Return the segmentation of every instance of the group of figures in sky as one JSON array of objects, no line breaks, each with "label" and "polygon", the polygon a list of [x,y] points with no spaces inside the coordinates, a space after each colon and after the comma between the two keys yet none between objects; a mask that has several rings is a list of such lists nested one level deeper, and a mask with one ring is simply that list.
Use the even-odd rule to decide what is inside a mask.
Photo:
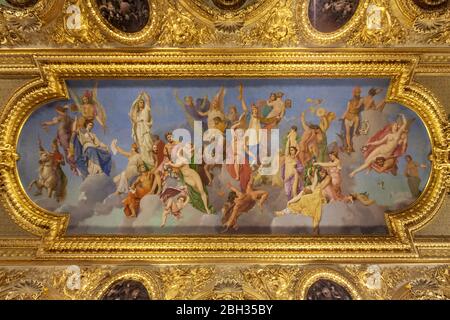
[{"label": "group of figures in sky", "polygon": [[[48,196],[62,202],[67,192],[67,177],[62,167],[67,165],[72,175],[79,176],[83,179],[98,175],[111,176],[113,157],[126,157],[128,162],[123,171],[112,177],[116,188],[115,194],[120,196],[124,214],[131,219],[137,217],[141,209],[141,200],[147,195],[158,195],[162,205],[161,227],[165,227],[168,217],[174,217],[176,222],[182,218],[184,209],[189,203],[200,214],[214,214],[220,211],[223,230],[238,229],[238,218],[253,209],[264,210],[269,194],[264,185],[286,194],[286,209],[273,212],[274,217],[289,215],[305,215],[312,219],[314,232],[318,234],[323,206],[333,202],[341,202],[350,206],[357,202],[369,207],[375,203],[366,192],[343,193],[342,156],[361,152],[365,161],[349,173],[350,180],[363,171],[397,175],[399,158],[407,153],[409,128],[414,118],[407,119],[403,114],[370,137],[362,148],[355,150],[353,142],[356,136],[367,134],[370,123],[361,119],[361,112],[369,110],[382,112],[386,104],[383,99],[376,101],[376,97],[383,89],[372,87],[364,97],[360,87],[354,87],[352,97],[348,100],[346,111],[337,119],[336,113],[323,108],[321,99],[307,99],[310,113],[317,119],[317,124],[305,121],[306,109],[297,116],[300,129],[294,125],[282,140],[281,148],[264,159],[257,156],[262,148],[267,148],[267,138],[261,136],[276,131],[284,120],[287,109],[292,108],[292,100],[284,98],[284,92],[273,92],[269,97],[247,104],[244,87],[241,83],[237,92],[241,108],[232,104],[226,112],[223,99],[228,91],[222,86],[210,102],[207,96],[198,99],[188,96],[181,99],[175,89],[173,98],[183,110],[188,124],[193,127],[200,122],[205,137],[212,131],[224,137],[226,151],[232,155],[232,161],[225,163],[195,163],[192,156],[196,151],[193,143],[176,138],[174,132],[168,130],[163,137],[153,134],[152,97],[143,90],[132,104],[129,114],[133,143],[127,148],[119,146],[119,140],[113,139],[109,147],[93,132],[94,125],[108,131],[107,108],[103,107],[97,96],[97,85],[91,90],[87,90],[80,99],[70,88],[71,103],[55,107],[56,117],[40,124],[47,132],[51,126],[57,127],[56,136],[51,145],[51,150],[47,151],[39,140],[39,177],[28,186],[37,188],[36,196],[46,190]],[[404,175],[407,179],[412,198],[421,195],[419,169],[425,166],[414,161],[410,155],[405,155],[406,165]],[[225,172],[235,184],[227,183],[218,196],[226,199],[222,208],[213,208],[207,188],[218,178],[218,172]],[[333,121],[341,121],[340,143],[328,144],[327,132]],[[257,132],[256,140],[244,143],[244,161],[237,161],[239,143],[249,137],[245,134],[250,130]],[[264,175],[262,169],[272,162],[280,163],[272,175]],[[226,132],[231,132],[231,139],[225,140]],[[199,148],[207,148],[208,143]]]},{"label": "group of figures in sky", "polygon": [[143,29],[149,20],[150,10],[147,0],[96,0],[101,14],[105,20],[115,27],[124,32],[131,33],[137,32]]}]

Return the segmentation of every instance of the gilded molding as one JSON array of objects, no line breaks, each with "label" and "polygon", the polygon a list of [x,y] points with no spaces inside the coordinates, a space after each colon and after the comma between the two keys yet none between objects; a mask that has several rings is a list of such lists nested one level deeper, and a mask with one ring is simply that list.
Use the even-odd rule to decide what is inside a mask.
[{"label": "gilded molding", "polygon": [[58,299],[62,300],[85,299],[100,299],[110,286],[120,280],[132,280],[141,282],[148,291],[151,299],[258,299],[274,299],[297,300],[305,299],[306,292],[315,281],[323,279],[332,281],[344,287],[354,299],[400,299],[404,300],[417,299],[441,300],[450,298],[450,269],[448,265],[431,265],[427,266],[413,265],[360,265],[351,264],[334,266],[322,265],[279,266],[269,265],[248,265],[232,266],[226,265],[204,266],[192,265],[171,267],[171,266],[152,267],[100,266],[82,266],[70,265],[39,267],[6,267],[0,269],[0,299],[14,300],[35,299]]},{"label": "gilded molding", "polygon": [[[426,11],[413,4],[411,0],[361,0],[355,13],[348,23],[334,32],[325,33],[314,30],[308,16],[309,1],[291,0],[256,0],[232,10],[223,10],[201,0],[154,0],[150,1],[150,18],[143,30],[135,33],[126,33],[108,24],[101,16],[94,0],[44,0],[32,7],[24,9],[15,9],[8,7],[0,7],[0,46],[6,47],[37,46],[42,48],[51,46],[82,47],[119,47],[125,45],[129,46],[174,47],[212,47],[217,46],[236,47],[305,47],[309,46],[330,47],[408,47],[416,45],[447,46],[450,40],[449,10]],[[381,18],[380,25],[370,26],[367,13],[370,7],[380,11]],[[76,16],[80,20],[79,26],[68,26],[68,19]],[[71,14],[69,8],[80,12]]]},{"label": "gilded molding", "polygon": [[395,259],[418,258],[411,233],[425,225],[436,213],[444,198],[448,176],[448,134],[445,130],[448,126],[447,117],[437,99],[423,87],[409,81],[419,61],[419,56],[411,54],[336,53],[310,53],[292,50],[258,50],[222,51],[210,50],[166,50],[136,53],[123,51],[112,54],[105,50],[97,53],[65,52],[45,52],[34,55],[42,77],[27,84],[13,95],[2,112],[0,146],[15,146],[22,124],[35,108],[50,100],[68,97],[63,78],[141,78],[150,75],[161,78],[206,77],[270,77],[278,75],[285,77],[390,77],[393,81],[387,99],[406,105],[419,115],[428,129],[434,152],[431,158],[433,170],[426,190],[414,205],[405,211],[385,215],[391,236],[365,237],[293,237],[271,236],[270,239],[252,236],[252,242],[246,236],[228,237],[180,237],[147,236],[143,237],[81,237],[69,237],[64,234],[70,216],[66,214],[55,214],[38,208],[25,194],[11,159],[1,170],[2,191],[1,203],[17,224],[26,230],[44,238],[37,255],[38,259],[108,259],[112,260],[139,259],[162,262],[190,261],[194,262],[229,261],[293,261],[317,259],[366,259],[370,258]]}]

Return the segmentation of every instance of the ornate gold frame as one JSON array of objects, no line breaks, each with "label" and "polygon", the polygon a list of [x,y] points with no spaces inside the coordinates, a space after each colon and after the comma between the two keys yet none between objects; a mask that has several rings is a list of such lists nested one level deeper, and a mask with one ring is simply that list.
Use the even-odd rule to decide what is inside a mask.
[{"label": "ornate gold frame", "polygon": [[[139,259],[155,262],[263,262],[272,263],[326,260],[346,261],[351,260],[400,260],[418,257],[418,250],[413,241],[412,234],[430,221],[443,202],[450,175],[450,129],[444,110],[435,97],[423,87],[410,79],[419,61],[419,55],[404,53],[343,52],[339,54],[322,52],[312,53],[300,50],[247,49],[231,50],[196,49],[176,50],[117,50],[84,51],[41,51],[37,53],[10,51],[0,52],[0,61],[16,61],[20,65],[5,67],[2,71],[21,70],[20,62],[25,65],[27,60],[37,66],[40,76],[25,85],[12,95],[0,116],[0,184],[2,188],[0,203],[16,223],[29,232],[42,238],[36,255],[36,259],[55,260],[77,259],[114,260]],[[388,101],[401,103],[415,111],[427,127],[433,151],[431,156],[432,170],[428,185],[419,199],[404,211],[389,214],[385,217],[389,232],[387,236],[185,236],[66,236],[65,232],[69,219],[69,214],[56,214],[42,209],[32,202],[25,192],[18,175],[16,162],[19,158],[16,147],[22,126],[33,111],[49,101],[69,97],[64,83],[65,79],[148,78],[186,78],[211,77],[215,78],[234,77],[252,78],[261,77],[321,78],[342,77],[391,77],[391,84],[387,94]],[[25,68],[24,73],[31,72]]]},{"label": "ornate gold frame", "polygon": [[308,12],[310,0],[306,0],[304,1],[299,1],[297,5],[297,19],[300,32],[300,36],[304,36],[310,42],[321,45],[328,45],[340,40],[351,33],[360,23],[365,16],[364,12],[369,4],[369,0],[360,0],[358,6],[350,20],[344,25],[334,32],[326,33],[321,32],[314,28],[311,23],[309,17]]}]

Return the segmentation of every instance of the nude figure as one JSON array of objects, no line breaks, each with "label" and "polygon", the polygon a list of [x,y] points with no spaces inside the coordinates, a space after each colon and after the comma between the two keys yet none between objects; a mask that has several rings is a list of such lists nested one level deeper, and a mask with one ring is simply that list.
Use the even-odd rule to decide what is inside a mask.
[{"label": "nude figure", "polygon": [[184,152],[183,152],[185,148],[180,148],[177,153],[177,163],[169,162],[168,165],[173,168],[177,168],[183,177],[185,183],[193,188],[197,192],[199,193],[206,211],[206,213],[211,214],[209,209],[207,196],[200,176],[194,169],[190,168],[188,159],[184,156]]},{"label": "nude figure", "polygon": [[383,139],[376,141],[371,142],[366,146],[372,145],[377,146],[367,157],[364,163],[359,167],[353,171],[349,176],[353,178],[357,173],[369,168],[378,158],[383,158],[387,159],[391,157],[393,152],[397,148],[404,138],[403,134],[407,127],[407,121],[404,115],[402,113],[401,116],[403,124],[399,127],[399,123],[394,123],[391,129],[391,133],[387,134]]},{"label": "nude figure", "polygon": [[345,130],[346,152],[354,152],[353,145],[353,136],[359,134],[358,130],[360,122],[359,114],[363,105],[363,100],[361,97],[361,88],[356,86],[353,90],[353,95],[352,99],[348,102],[346,111],[342,117],[344,121]]},{"label": "nude figure", "polygon": [[375,96],[382,92],[384,90],[381,88],[371,88],[368,92],[367,96],[363,98],[363,104],[364,110],[372,110],[383,111],[386,102],[383,98],[381,101],[377,102],[375,100]]},{"label": "nude figure", "polygon": [[230,209],[229,207],[228,213],[224,217],[224,226],[225,228],[223,232],[227,231],[231,228],[237,230],[237,220],[242,214],[251,210],[255,206],[257,202],[261,210],[264,203],[267,199],[269,195],[267,191],[261,190],[253,190],[252,186],[253,184],[253,179],[251,179],[244,194],[230,184],[228,184],[229,189],[235,193],[237,197],[234,199],[234,203]]},{"label": "nude figure", "polygon": [[182,215],[182,209],[185,208],[189,201],[189,198],[187,194],[187,190],[185,188],[174,188],[168,187],[163,193],[160,197],[164,204],[164,209],[162,215],[162,221],[160,227],[164,227],[166,223],[167,219],[169,215],[173,215],[177,220],[181,219]]},{"label": "nude figure", "polygon": [[276,94],[275,92],[275,100],[272,100],[273,98],[267,101],[267,105],[273,108],[267,116],[267,118],[271,118],[276,117],[282,119],[285,113],[285,103],[282,99],[283,95],[285,94],[281,92],[277,92]]}]

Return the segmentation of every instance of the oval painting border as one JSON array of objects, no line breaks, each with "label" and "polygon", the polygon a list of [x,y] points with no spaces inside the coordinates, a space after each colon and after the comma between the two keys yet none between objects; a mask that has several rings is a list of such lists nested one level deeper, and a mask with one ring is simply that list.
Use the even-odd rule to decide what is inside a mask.
[{"label": "oval painting border", "polygon": [[156,1],[151,0],[147,0],[149,8],[149,17],[147,23],[140,31],[131,33],[124,32],[105,20],[101,14],[96,0],[88,0],[87,5],[90,17],[93,19],[102,32],[112,39],[125,44],[132,45],[141,44],[145,42],[154,42],[159,31],[159,20],[158,18]]},{"label": "oval painting border", "polygon": [[352,17],[348,21],[335,31],[331,32],[321,32],[312,25],[309,15],[309,8],[312,0],[307,0],[299,3],[297,7],[297,19],[299,26],[300,36],[304,36],[312,43],[323,45],[327,45],[336,42],[340,40],[349,34],[363,21],[364,13],[369,3],[369,0],[360,0],[356,9]]}]

